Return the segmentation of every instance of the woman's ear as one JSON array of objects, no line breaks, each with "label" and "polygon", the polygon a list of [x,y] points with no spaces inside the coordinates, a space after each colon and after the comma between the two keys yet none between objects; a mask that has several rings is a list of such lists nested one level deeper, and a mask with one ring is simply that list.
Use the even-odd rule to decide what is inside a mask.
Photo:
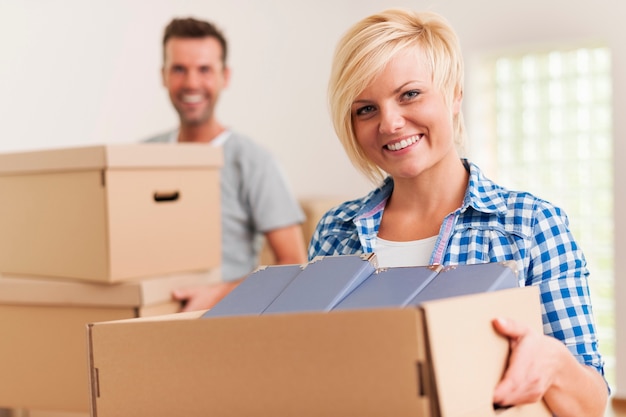
[{"label": "woman's ear", "polygon": [[452,114],[456,116],[460,113],[461,109],[463,94],[462,90],[458,92],[456,92],[453,100],[452,107]]}]

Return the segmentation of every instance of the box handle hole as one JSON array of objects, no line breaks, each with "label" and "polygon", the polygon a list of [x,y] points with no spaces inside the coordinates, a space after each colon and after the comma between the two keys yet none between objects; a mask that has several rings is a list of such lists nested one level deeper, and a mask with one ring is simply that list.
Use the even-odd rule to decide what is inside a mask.
[{"label": "box handle hole", "polygon": [[158,192],[154,192],[153,197],[155,202],[171,202],[176,201],[179,199],[180,195],[179,191],[156,191]]}]

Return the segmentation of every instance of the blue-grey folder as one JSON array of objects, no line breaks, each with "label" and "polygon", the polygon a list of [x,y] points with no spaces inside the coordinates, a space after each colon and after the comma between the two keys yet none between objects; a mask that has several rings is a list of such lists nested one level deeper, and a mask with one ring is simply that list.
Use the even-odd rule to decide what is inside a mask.
[{"label": "blue-grey folder", "polygon": [[408,303],[410,305],[418,305],[426,301],[451,297],[494,291],[504,289],[519,287],[515,263],[511,262],[505,262],[450,266],[443,268],[433,280]]},{"label": "blue-grey folder", "polygon": [[267,307],[305,267],[304,265],[279,265],[260,268],[253,272],[211,309],[204,313],[202,317],[211,317],[241,315],[260,315]]},{"label": "blue-grey folder", "polygon": [[422,267],[396,267],[380,269],[369,277],[351,293],[346,296],[333,310],[339,310],[363,308],[392,307],[404,307],[437,276],[440,266],[424,266]]},{"label": "blue-grey folder", "polygon": [[268,307],[262,314],[314,311],[321,312],[330,310],[376,270],[377,262],[374,254],[366,254],[364,255],[351,255],[319,257],[309,262],[305,269],[296,276],[283,291]]}]

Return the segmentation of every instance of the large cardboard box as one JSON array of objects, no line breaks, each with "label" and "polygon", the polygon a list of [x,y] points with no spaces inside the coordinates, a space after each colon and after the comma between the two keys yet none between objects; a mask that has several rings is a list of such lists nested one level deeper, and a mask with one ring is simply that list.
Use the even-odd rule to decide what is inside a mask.
[{"label": "large cardboard box", "polygon": [[263,416],[279,417],[360,416],[464,417],[513,416],[535,417],[550,416],[543,403],[495,411],[492,405],[493,389],[503,374],[509,350],[507,340],[494,332],[491,320],[496,317],[512,318],[542,331],[537,288],[529,287],[430,301],[416,307],[369,309],[340,311],[201,318],[203,311],[150,318],[93,323],[88,326],[92,413],[93,417],[162,416],[182,415],[189,417],[213,415],[222,417]]},{"label": "large cardboard box", "polygon": [[[181,306],[171,298],[171,289],[186,286],[205,285],[220,280],[219,269],[205,273],[174,274],[133,282],[109,284],[2,276],[0,282],[0,407],[71,412],[89,412],[89,386],[85,329],[87,324],[96,321],[104,321],[166,314],[178,312]],[[128,344],[127,350],[135,347]]]},{"label": "large cardboard box", "polygon": [[220,149],[203,145],[135,144],[83,147],[0,154],[0,268],[0,272],[112,282],[182,271],[207,270],[219,266],[221,255],[220,199],[219,172],[223,158]]}]

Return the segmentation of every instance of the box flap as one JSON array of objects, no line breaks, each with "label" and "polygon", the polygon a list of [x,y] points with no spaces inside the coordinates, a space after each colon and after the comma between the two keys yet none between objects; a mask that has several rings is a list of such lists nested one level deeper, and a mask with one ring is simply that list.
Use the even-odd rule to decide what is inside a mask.
[{"label": "box flap", "polygon": [[99,145],[82,147],[75,147],[19,152],[5,153],[0,154],[0,175],[4,175],[43,172],[66,171],[113,168],[210,168],[221,167],[223,163],[222,149],[204,144],[155,144],[142,143],[134,144]]},{"label": "box flap", "polygon": [[540,301],[538,287],[523,287],[467,296],[463,296],[426,302],[421,305],[424,312],[429,349],[429,356],[435,377],[435,383],[441,416],[487,416],[494,415],[492,394],[505,369],[509,351],[508,340],[497,334],[492,325],[492,319],[499,317],[514,319],[529,326],[537,331],[542,332]]},{"label": "box flap", "polygon": [[0,302],[6,304],[26,304],[76,306],[129,307],[137,307],[171,301],[171,293],[173,289],[187,286],[204,285],[220,281],[220,273],[217,269],[207,272],[172,274],[137,281],[133,281],[111,284],[44,278],[32,276],[12,275],[6,274],[0,275]]}]

